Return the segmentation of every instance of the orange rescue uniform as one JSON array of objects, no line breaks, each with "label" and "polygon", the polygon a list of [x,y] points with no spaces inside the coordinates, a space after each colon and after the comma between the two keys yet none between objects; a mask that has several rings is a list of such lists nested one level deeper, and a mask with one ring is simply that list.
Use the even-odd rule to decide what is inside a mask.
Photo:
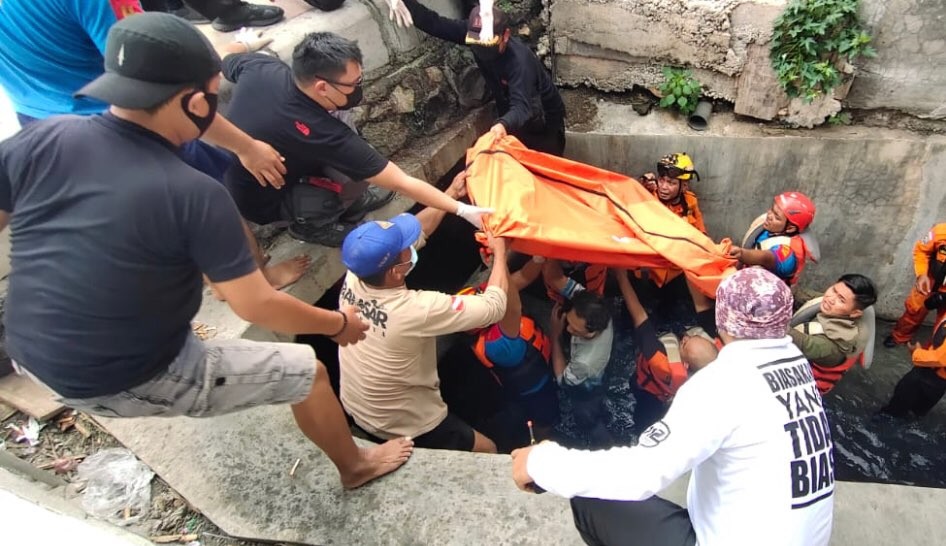
[{"label": "orange rescue uniform", "polygon": [[[926,276],[931,279],[931,292],[946,292],[946,233],[946,222],[934,226],[925,238],[915,244],[913,253],[915,273],[917,277]],[[927,297],[919,293],[914,285],[905,301],[905,311],[898,320],[891,334],[894,341],[901,344],[908,342],[926,317],[929,311],[924,305]],[[936,309],[936,324],[940,323],[946,314],[946,304]]]}]

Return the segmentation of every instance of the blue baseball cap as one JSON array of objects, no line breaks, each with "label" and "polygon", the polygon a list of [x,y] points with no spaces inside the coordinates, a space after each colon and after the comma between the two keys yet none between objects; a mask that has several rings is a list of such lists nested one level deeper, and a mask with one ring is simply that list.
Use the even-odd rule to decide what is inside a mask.
[{"label": "blue baseball cap", "polygon": [[369,277],[387,270],[398,263],[400,253],[417,241],[421,233],[421,225],[414,215],[403,213],[387,221],[380,220],[368,222],[356,228],[346,236],[341,249],[342,261],[347,268],[360,278]]}]

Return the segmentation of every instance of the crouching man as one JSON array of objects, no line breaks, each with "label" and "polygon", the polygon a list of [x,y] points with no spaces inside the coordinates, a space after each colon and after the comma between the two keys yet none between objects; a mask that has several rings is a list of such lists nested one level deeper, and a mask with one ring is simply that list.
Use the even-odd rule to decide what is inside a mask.
[{"label": "crouching man", "polygon": [[[513,452],[513,479],[523,491],[538,487],[570,499],[576,525],[587,545],[741,545],[824,546],[830,540],[833,506],[833,447],[824,410],[806,359],[785,334],[792,314],[792,296],[786,283],[762,268],[746,268],[721,282],[717,293],[716,312],[718,331],[725,345],[715,360],[680,386],[666,416],[644,432],[637,446],[595,451],[570,450],[549,441]],[[691,469],[686,509],[654,495]]]},{"label": "crouching man", "polygon": [[441,395],[437,370],[436,336],[485,327],[499,321],[506,311],[508,280],[505,242],[500,237],[489,242],[494,257],[491,275],[483,294],[462,296],[430,291],[408,290],[405,279],[417,262],[417,250],[440,224],[445,212],[427,207],[417,215],[401,214],[388,221],[372,221],[359,226],[347,236],[342,246],[342,260],[349,270],[340,295],[341,304],[356,304],[369,323],[367,338],[358,344],[339,348],[341,401],[356,425],[376,439],[387,439],[405,436],[414,438],[415,445],[428,448],[496,453],[496,447],[493,441],[450,412]]}]

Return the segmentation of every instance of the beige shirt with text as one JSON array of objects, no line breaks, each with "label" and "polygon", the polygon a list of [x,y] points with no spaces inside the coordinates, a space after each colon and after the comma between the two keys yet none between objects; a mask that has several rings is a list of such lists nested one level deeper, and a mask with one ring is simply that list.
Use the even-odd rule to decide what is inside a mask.
[{"label": "beige shirt with text", "polygon": [[340,298],[340,305],[356,305],[362,318],[369,324],[366,340],[339,349],[341,376],[341,403],[357,424],[371,434],[384,439],[406,436],[416,437],[430,431],[442,422],[448,411],[439,390],[436,355],[436,336],[487,326],[501,320],[506,308],[506,293],[497,287],[489,287],[480,295],[455,296],[433,291],[416,291],[405,288],[380,289],[368,286],[350,272],[346,275]]}]

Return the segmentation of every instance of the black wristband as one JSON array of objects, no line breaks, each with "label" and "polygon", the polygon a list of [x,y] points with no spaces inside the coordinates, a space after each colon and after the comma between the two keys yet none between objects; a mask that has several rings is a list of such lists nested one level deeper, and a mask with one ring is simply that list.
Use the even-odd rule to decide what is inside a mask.
[{"label": "black wristband", "polygon": [[335,312],[341,315],[343,319],[343,324],[339,331],[334,334],[327,336],[333,338],[339,335],[344,332],[348,325],[348,319],[346,314],[340,310],[335,310]]}]

